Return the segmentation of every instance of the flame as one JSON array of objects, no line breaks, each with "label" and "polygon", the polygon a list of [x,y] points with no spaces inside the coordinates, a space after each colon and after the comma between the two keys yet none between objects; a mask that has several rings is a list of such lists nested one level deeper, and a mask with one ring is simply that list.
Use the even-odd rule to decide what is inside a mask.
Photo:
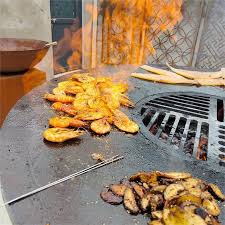
[{"label": "flame", "polygon": [[[103,0],[99,0],[100,4],[99,8],[91,4],[86,4],[85,9],[89,16],[88,22],[82,27],[73,32],[69,32],[65,30],[62,43],[60,43],[64,50],[72,50],[71,56],[66,60],[70,70],[85,64],[81,59],[85,59],[86,63],[85,67],[89,68],[93,68],[97,65],[104,64],[111,64],[115,65],[120,64],[132,64],[136,65],[144,63],[149,56],[155,54],[153,39],[160,36],[164,32],[172,29],[177,23],[181,21],[182,17],[181,9],[183,0]],[[62,69],[58,63],[59,56],[55,64],[60,72]],[[97,30],[97,34],[94,34],[95,26],[98,26]],[[98,35],[95,41],[94,35]]]}]

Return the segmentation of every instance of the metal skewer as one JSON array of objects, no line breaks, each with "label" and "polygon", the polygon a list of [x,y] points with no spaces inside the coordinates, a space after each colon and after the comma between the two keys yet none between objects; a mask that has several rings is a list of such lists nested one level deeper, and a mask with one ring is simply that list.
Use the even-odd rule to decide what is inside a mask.
[{"label": "metal skewer", "polygon": [[32,195],[41,191],[49,188],[63,182],[72,178],[79,176],[88,172],[104,166],[113,163],[111,162],[115,162],[124,158],[123,156],[115,155],[117,156],[113,156],[113,157],[103,161],[87,168],[75,173],[63,178],[53,182],[27,193],[2,204],[1,207],[7,205],[8,205]]}]

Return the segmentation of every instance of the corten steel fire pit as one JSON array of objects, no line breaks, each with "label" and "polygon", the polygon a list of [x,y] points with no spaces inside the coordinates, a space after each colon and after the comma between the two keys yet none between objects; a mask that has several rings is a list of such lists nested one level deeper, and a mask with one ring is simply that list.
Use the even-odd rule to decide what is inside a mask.
[{"label": "corten steel fire pit", "polygon": [[[1,134],[0,168],[2,172],[2,186],[5,201],[32,190],[49,182],[63,177],[94,163],[90,156],[94,152],[103,153],[107,158],[116,154],[125,155],[124,160],[79,177],[49,189],[9,206],[8,210],[15,224],[63,224],[90,225],[109,224],[113,225],[126,224],[146,224],[149,218],[141,216],[131,216],[122,209],[123,206],[113,207],[103,202],[100,198],[99,194],[103,186],[113,183],[126,176],[142,170],[162,170],[187,171],[204,180],[218,184],[225,192],[224,167],[219,154],[223,154],[223,141],[224,125],[221,106],[225,98],[225,94],[221,88],[171,85],[152,83],[132,78],[128,79],[133,88],[130,92],[130,97],[137,104],[135,109],[127,111],[140,126],[140,132],[135,135],[126,134],[116,130],[105,136],[94,136],[88,133],[79,139],[60,144],[55,144],[43,141],[41,134],[46,127],[49,118],[55,114],[49,107],[47,102],[42,99],[43,93],[54,88],[59,80],[55,79],[34,90],[19,101],[9,114],[3,126]],[[207,139],[206,146],[206,161],[196,159],[201,135]],[[194,143],[193,150],[185,154],[186,139],[194,129]],[[175,146],[172,142],[175,134],[181,132],[180,144]],[[221,213],[220,220],[225,223],[225,210],[221,203]],[[150,128],[158,119],[161,123],[157,125],[157,133]],[[151,111],[155,112],[150,116],[146,117]],[[221,110],[219,115],[217,118],[217,110]],[[108,67],[112,73],[117,72]],[[162,131],[166,134],[161,137]],[[162,114],[162,119],[158,116]]]}]

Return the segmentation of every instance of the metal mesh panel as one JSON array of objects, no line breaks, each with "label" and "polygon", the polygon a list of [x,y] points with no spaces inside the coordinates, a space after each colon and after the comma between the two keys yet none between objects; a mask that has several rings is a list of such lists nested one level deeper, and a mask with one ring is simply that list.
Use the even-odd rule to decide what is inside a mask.
[{"label": "metal mesh panel", "polygon": [[183,18],[181,22],[174,27],[171,31],[167,31],[163,33],[158,37],[154,37],[153,33],[148,35],[153,39],[153,46],[156,51],[155,55],[150,56],[148,59],[148,63],[165,64],[165,62],[169,62],[170,64],[174,64],[182,66],[191,66],[197,38],[199,27],[200,25],[203,6],[203,1],[189,0],[185,0],[182,7],[182,12]]}]

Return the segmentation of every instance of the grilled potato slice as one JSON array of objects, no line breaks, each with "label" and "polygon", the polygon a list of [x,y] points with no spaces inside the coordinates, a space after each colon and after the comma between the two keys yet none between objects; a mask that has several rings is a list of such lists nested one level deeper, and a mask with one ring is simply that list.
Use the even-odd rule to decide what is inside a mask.
[{"label": "grilled potato slice", "polygon": [[149,186],[154,186],[158,185],[157,176],[158,175],[154,172],[150,173],[144,172],[140,172],[136,174],[135,174],[130,177],[130,181],[139,181],[143,183],[145,183]]},{"label": "grilled potato slice", "polygon": [[220,209],[218,205],[214,199],[208,200],[210,199],[204,199],[202,205],[205,210],[206,208],[206,210],[210,215],[215,216],[219,216],[220,212]]},{"label": "grilled potato slice", "polygon": [[156,211],[157,209],[162,208],[163,204],[163,199],[162,195],[158,194],[147,193],[141,200],[140,203],[142,211],[145,212],[149,209],[153,210],[151,211]]},{"label": "grilled potato slice", "polygon": [[134,193],[133,193],[132,189],[128,187],[125,191],[124,196],[124,206],[128,211],[129,213],[134,214],[138,214],[139,210],[139,209],[136,202]]},{"label": "grilled potato slice", "polygon": [[217,185],[210,183],[209,185],[208,183],[209,189],[217,198],[221,200],[225,200],[225,196]]},{"label": "grilled potato slice", "polygon": [[163,215],[162,211],[153,211],[151,212],[151,216],[154,220],[155,219],[161,220],[163,216]]},{"label": "grilled potato slice", "polygon": [[201,217],[197,215],[184,210],[176,206],[169,209],[164,209],[163,212],[163,221],[165,225],[207,225],[205,221]]},{"label": "grilled potato slice", "polygon": [[157,220],[152,220],[154,221],[150,221],[149,220],[148,225],[163,225],[165,224],[161,222],[163,221]]},{"label": "grilled potato slice", "polygon": [[163,193],[167,187],[166,185],[160,185],[152,187],[151,191],[149,192],[154,193]]},{"label": "grilled potato slice", "polygon": [[114,194],[110,191],[109,190],[107,191],[102,191],[100,194],[101,198],[106,202],[113,205],[118,205],[122,203],[123,201],[122,197],[118,196]]},{"label": "grilled potato slice", "polygon": [[167,178],[172,179],[179,179],[177,180],[182,179],[186,179],[191,177],[193,176],[189,173],[181,172],[164,172],[156,171],[156,172],[158,176]]},{"label": "grilled potato slice", "polygon": [[117,195],[123,197],[126,189],[127,189],[127,186],[123,184],[112,184],[114,185],[110,185],[110,187],[109,187],[112,192]]},{"label": "grilled potato slice", "polygon": [[178,184],[174,183],[176,184],[171,184],[166,188],[164,192],[164,196],[165,200],[168,200],[176,196],[181,192],[184,191],[184,186],[180,184]]},{"label": "grilled potato slice", "polygon": [[143,198],[145,194],[145,189],[141,186],[135,183],[133,183],[131,184],[133,188],[137,195],[141,198]]}]

